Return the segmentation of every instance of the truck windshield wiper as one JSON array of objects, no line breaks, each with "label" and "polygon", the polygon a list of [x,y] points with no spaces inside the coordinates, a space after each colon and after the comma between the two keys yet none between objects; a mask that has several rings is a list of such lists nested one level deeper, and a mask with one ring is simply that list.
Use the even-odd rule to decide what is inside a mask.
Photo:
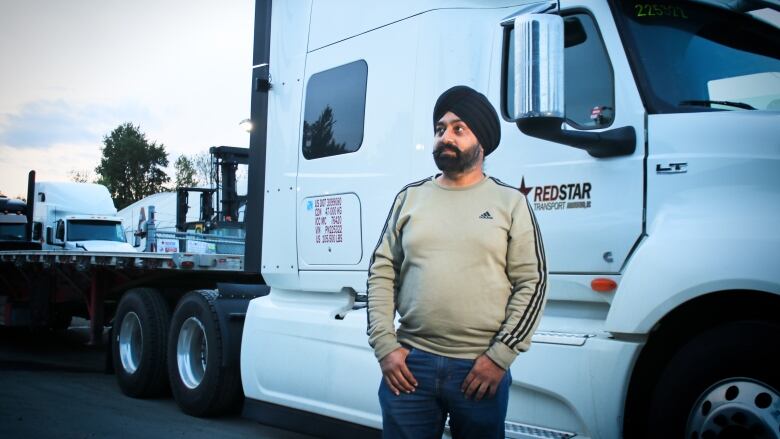
[{"label": "truck windshield wiper", "polygon": [[711,107],[712,104],[728,106],[734,107],[747,110],[757,110],[756,108],[746,103],[729,101],[707,100],[684,100],[679,103],[679,105],[685,105]]}]

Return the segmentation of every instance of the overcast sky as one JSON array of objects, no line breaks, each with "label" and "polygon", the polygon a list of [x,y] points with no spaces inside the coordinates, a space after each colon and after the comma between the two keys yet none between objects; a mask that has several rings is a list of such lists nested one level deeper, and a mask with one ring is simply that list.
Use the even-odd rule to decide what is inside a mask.
[{"label": "overcast sky", "polygon": [[121,123],[130,122],[140,127],[150,141],[165,144],[171,165],[179,155],[200,153],[215,145],[248,146],[249,135],[239,129],[238,122],[249,117],[254,0],[131,0],[0,0],[0,193],[13,197],[26,194],[27,171],[36,169],[38,181],[68,180],[70,171],[93,172],[99,161],[103,137]]}]

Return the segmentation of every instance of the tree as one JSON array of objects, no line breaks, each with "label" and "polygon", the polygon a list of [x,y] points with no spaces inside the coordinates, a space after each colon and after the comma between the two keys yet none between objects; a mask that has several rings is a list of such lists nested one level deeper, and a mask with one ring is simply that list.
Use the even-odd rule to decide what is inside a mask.
[{"label": "tree", "polygon": [[85,169],[80,171],[73,169],[69,171],[69,176],[72,182],[87,183],[94,183],[96,180],[94,175],[90,171]]},{"label": "tree", "polygon": [[163,169],[169,163],[164,145],[148,141],[139,126],[135,126],[130,123],[124,123],[119,126],[103,139],[102,157],[99,165],[95,170],[98,176],[98,183],[105,185],[111,194],[117,208],[121,209],[143,197],[163,191],[164,185],[170,179]]},{"label": "tree", "polygon": [[304,120],[303,138],[304,136],[303,151],[304,157],[311,159],[341,154],[346,152],[346,142],[336,143],[333,133],[333,128],[337,121],[334,119],[333,110],[328,104],[315,122],[310,124]]},{"label": "tree", "polygon": [[175,175],[175,181],[176,187],[192,187],[198,185],[198,180],[196,177],[196,170],[192,160],[185,155],[180,155],[174,163]]},{"label": "tree", "polygon": [[199,185],[204,186],[209,185],[212,179],[212,160],[211,155],[207,152],[202,152],[193,156],[192,160],[196,173],[197,180]]}]

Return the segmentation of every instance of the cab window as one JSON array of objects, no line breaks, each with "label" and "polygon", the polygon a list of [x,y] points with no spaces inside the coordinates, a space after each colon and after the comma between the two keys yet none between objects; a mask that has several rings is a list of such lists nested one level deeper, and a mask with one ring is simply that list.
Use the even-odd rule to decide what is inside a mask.
[{"label": "cab window", "polygon": [[314,74],[309,78],[306,94],[302,140],[302,151],[304,158],[311,160],[358,151],[363,141],[367,77],[367,65],[365,61],[360,60]]}]

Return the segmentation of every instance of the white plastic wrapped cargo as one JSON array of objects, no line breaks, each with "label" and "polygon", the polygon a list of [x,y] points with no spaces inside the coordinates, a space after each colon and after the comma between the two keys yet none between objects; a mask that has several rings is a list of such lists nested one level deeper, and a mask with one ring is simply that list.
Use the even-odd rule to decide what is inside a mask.
[{"label": "white plastic wrapped cargo", "polygon": [[[122,218],[126,235],[128,242],[133,242],[134,238],[134,232],[138,229],[141,209],[145,211],[145,218],[148,220],[149,206],[155,206],[155,219],[157,230],[161,231],[176,232],[176,192],[162,192],[156,194],[150,195],[120,210],[116,215]],[[196,196],[190,196],[188,200],[189,209],[186,216],[187,221],[196,221],[199,219],[200,207],[200,197]]]}]

